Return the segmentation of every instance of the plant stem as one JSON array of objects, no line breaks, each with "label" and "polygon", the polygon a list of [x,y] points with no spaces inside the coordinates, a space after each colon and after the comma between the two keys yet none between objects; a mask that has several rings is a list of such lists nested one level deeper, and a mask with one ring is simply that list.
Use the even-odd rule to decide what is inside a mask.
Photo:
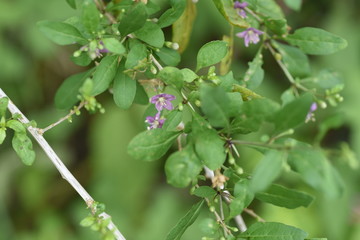
[{"label": "plant stem", "polygon": [[97,7],[100,11],[101,12],[107,17],[109,21],[113,24],[117,23],[117,22],[116,18],[112,15],[110,13],[106,12],[106,8],[103,3],[102,0],[101,1],[95,0],[94,1]]},{"label": "plant stem", "polygon": [[265,220],[258,215],[252,210],[247,208],[245,208],[244,211],[245,212],[249,214],[251,216],[255,218],[260,222],[266,222]]},{"label": "plant stem", "polygon": [[51,124],[45,128],[41,129],[38,129],[39,134],[43,135],[45,132],[49,130],[58,125],[64,121],[69,119],[69,118],[83,107],[86,103],[87,102],[82,101],[76,108],[72,110],[65,116],[61,118],[56,122],[52,124]]},{"label": "plant stem", "polygon": [[277,149],[287,149],[287,147],[283,145],[276,144],[272,144],[259,142],[255,142],[239,140],[231,140],[232,143],[236,144],[249,145],[263,147]]},{"label": "plant stem", "polygon": [[[61,175],[63,179],[69,182],[69,183],[78,193],[84,200],[88,207],[91,207],[94,202],[94,200],[78,181],[71,173],[64,164],[51,147],[43,136],[38,131],[38,129],[31,126],[30,125],[27,129],[39,144],[49,158],[55,166]],[[17,120],[24,124],[29,124],[29,120],[26,117],[16,106],[9,98],[8,109],[13,115],[18,113],[21,117]],[[117,240],[125,240],[125,238],[117,228],[112,221],[107,225],[107,229],[112,230],[114,235]],[[104,212],[98,215],[104,219],[108,219],[111,217],[106,213]],[[8,97],[0,87],[0,98]]]}]

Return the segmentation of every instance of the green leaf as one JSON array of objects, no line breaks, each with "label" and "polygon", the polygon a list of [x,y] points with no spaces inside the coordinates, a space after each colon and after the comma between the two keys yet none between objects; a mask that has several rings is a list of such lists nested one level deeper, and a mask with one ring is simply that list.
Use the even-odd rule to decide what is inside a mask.
[{"label": "green leaf", "polygon": [[85,1],[82,8],[81,20],[82,24],[85,28],[85,29],[90,35],[94,36],[97,34],[100,22],[100,13],[97,8],[94,2],[92,1]]},{"label": "green leaf", "polygon": [[286,19],[282,18],[278,19],[279,18],[273,19],[275,18],[268,18],[266,19],[265,20],[265,26],[271,30],[274,33],[280,36],[287,33],[288,31],[288,27]]},{"label": "green leaf", "polygon": [[7,109],[9,100],[7,97],[2,97],[4,98],[0,98],[0,117],[3,116],[7,115],[6,114]]},{"label": "green leaf", "polygon": [[24,124],[17,120],[13,120],[15,119],[11,120],[10,119],[7,123],[6,121],[6,127],[13,129],[16,133],[22,134],[26,134],[26,129],[24,125]]},{"label": "green leaf", "polygon": [[204,202],[204,200],[201,200],[201,201],[191,207],[191,208],[184,217],[180,219],[180,220],[175,226],[168,234],[166,237],[166,240],[179,240],[182,238],[181,237],[188,227],[190,227],[195,221],[199,215]]},{"label": "green leaf", "polygon": [[276,2],[275,0],[247,0],[247,1],[254,9],[254,10],[262,15],[267,16],[271,18],[277,19],[280,18],[284,18],[284,15],[280,7]]},{"label": "green leaf", "polygon": [[224,146],[224,142],[220,138],[215,130],[206,127],[207,123],[203,118],[197,115],[194,115],[193,122],[192,126],[195,137],[195,150],[200,159],[206,166],[212,170],[218,169],[225,161],[226,156]]},{"label": "green leaf", "polygon": [[228,51],[228,47],[226,42],[217,40],[218,41],[212,41],[207,43],[201,47],[197,55],[197,66],[196,71],[197,71],[202,68],[205,67],[215,64],[221,61],[226,55]]},{"label": "green leaf", "polygon": [[245,179],[240,179],[235,185],[234,190],[234,194],[235,198],[231,201],[229,208],[230,208],[230,212],[228,218],[229,219],[234,217],[242,212],[244,208],[248,207],[254,198],[254,194],[251,190],[250,192],[249,184],[249,180]]},{"label": "green leaf", "polygon": [[274,205],[291,209],[297,208],[301,206],[306,207],[308,207],[314,199],[312,196],[306,193],[287,188],[283,186],[275,184],[272,184],[267,190],[263,192],[259,192],[256,194],[256,198],[264,202],[270,203]]},{"label": "green leaf", "polygon": [[93,84],[92,95],[95,96],[105,91],[110,85],[114,78],[116,74],[118,62],[118,56],[114,55],[112,56],[107,56],[102,59],[96,69],[93,78]]},{"label": "green leaf", "polygon": [[81,220],[80,225],[84,227],[89,227],[95,223],[96,221],[96,217],[91,215],[89,216],[88,216],[85,218]]},{"label": "green leaf", "polygon": [[340,196],[343,191],[343,182],[338,173],[331,165],[325,155],[319,150],[313,148],[309,145],[301,142],[296,142],[295,147],[290,151],[288,157],[288,162],[291,167],[294,171],[298,172],[305,182],[316,189],[324,193],[329,197],[335,198]]},{"label": "green leaf", "polygon": [[331,71],[326,69],[322,70],[313,78],[314,84],[315,82],[316,87],[323,89],[334,89],[332,88],[338,89],[338,88],[342,89],[344,85],[344,83],[342,77],[336,72]]},{"label": "green leaf", "polygon": [[41,21],[37,23],[37,25],[40,31],[46,35],[49,39],[56,43],[60,45],[65,45],[77,43],[83,45],[87,44],[87,40],[82,36],[78,29],[71,25],[67,23],[60,22],[46,21]]},{"label": "green leaf", "polygon": [[5,138],[6,138],[6,129],[4,128],[0,128],[0,144],[2,144],[3,143]]},{"label": "green leaf", "polygon": [[307,77],[311,75],[311,71],[308,57],[299,49],[291,46],[273,42],[273,43],[281,55],[282,56],[282,60],[284,64],[287,68],[293,77],[297,77],[302,78]]},{"label": "green leaf", "polygon": [[176,51],[176,50],[165,47],[164,47],[154,53],[157,55],[164,64],[168,66],[173,66],[173,67],[178,65],[181,59],[180,53]]},{"label": "green leaf", "polygon": [[65,110],[72,108],[79,100],[77,96],[79,95],[79,90],[85,81],[92,73],[94,69],[89,69],[91,70],[73,75],[64,80],[64,81],[58,89],[55,95],[54,99],[56,108]]},{"label": "green leaf", "polygon": [[234,4],[232,0],[212,0],[219,11],[229,23],[235,26],[242,28],[248,28],[250,25],[240,16],[239,15],[236,9],[234,9]]},{"label": "green leaf", "polygon": [[149,98],[144,88],[141,84],[136,81],[136,92],[134,100],[134,103],[143,105],[147,105],[149,102]]},{"label": "green leaf", "polygon": [[183,75],[181,71],[177,68],[173,67],[165,67],[159,72],[158,77],[167,84],[170,85],[171,85],[180,90],[182,88],[183,84]]},{"label": "green leaf", "polygon": [[305,122],[306,117],[310,109],[310,107],[313,101],[313,96],[309,93],[307,93],[298,98],[291,102],[287,104],[275,114],[275,118],[274,120],[276,127],[277,132],[279,132],[292,128],[294,128],[301,124]]},{"label": "green leaf", "polygon": [[284,163],[286,156],[284,152],[280,151],[272,150],[268,150],[270,151],[267,151],[264,157],[256,167],[253,173],[252,178],[250,182],[250,188],[254,193],[265,190],[279,175],[281,172],[283,163]]},{"label": "green leaf", "polygon": [[233,84],[232,89],[233,92],[239,92],[241,95],[244,101],[248,101],[254,99],[259,99],[263,97],[259,95],[253,91],[245,87],[241,86],[237,84]]},{"label": "green leaf", "polygon": [[196,7],[195,3],[191,0],[187,0],[187,4],[185,9],[183,13],[179,19],[172,25],[172,42],[174,42],[179,44],[179,50],[178,48],[179,53],[182,53],[187,48],[191,35],[192,30],[196,16],[197,10],[196,12]]},{"label": "green leaf", "polygon": [[262,82],[264,77],[264,70],[262,69],[263,61],[263,56],[261,52],[262,49],[260,49],[253,60],[254,61],[249,62],[249,67],[245,74],[244,79],[248,88],[250,89],[254,89],[259,86]]},{"label": "green leaf", "polygon": [[166,161],[165,166],[165,171],[168,183],[176,187],[183,188],[188,186],[198,175],[202,169],[202,165],[200,161],[197,157],[193,149],[192,145],[189,145],[181,151],[174,152]]},{"label": "green leaf", "polygon": [[162,128],[167,130],[168,131],[178,131],[177,128],[178,124],[179,125],[183,118],[183,113],[182,111],[174,110],[167,115],[166,116],[166,120]]},{"label": "green leaf", "polygon": [[16,131],[12,140],[12,145],[15,151],[20,158],[23,163],[28,166],[32,165],[35,160],[35,153],[32,148],[32,143],[30,138],[24,133]]},{"label": "green leaf", "polygon": [[151,129],[153,130],[148,130],[140,133],[134,137],[131,141],[128,146],[128,152],[132,157],[136,159],[140,159],[146,161],[153,161],[158,159],[164,155],[168,150],[171,146],[180,133],[178,132],[167,131],[163,129]]},{"label": "green leaf", "polygon": [[203,84],[200,89],[200,93],[201,109],[209,119],[212,126],[217,127],[228,127],[229,123],[228,119],[230,114],[229,115],[229,110],[228,106],[230,101],[224,89],[220,87],[212,87],[208,85]]},{"label": "green leaf", "polygon": [[281,223],[273,222],[257,222],[249,227],[245,232],[240,234],[238,239],[257,240],[303,240],[307,235],[307,233],[300,229],[287,225]]},{"label": "green leaf", "polygon": [[237,117],[231,122],[231,133],[237,133],[246,134],[252,132],[258,131],[263,122],[268,119],[279,109],[279,105],[277,103],[265,98],[261,98],[259,99],[254,99],[249,101],[245,101],[242,105],[241,114]]},{"label": "green leaf", "polygon": [[76,0],[66,0],[66,1],[69,5],[71,7],[74,9],[76,9]]},{"label": "green leaf", "polygon": [[117,54],[124,54],[126,51],[125,47],[124,47],[120,41],[115,38],[103,38],[102,41],[106,49],[107,49],[111,52]]},{"label": "green leaf", "polygon": [[151,15],[156,13],[160,11],[161,9],[161,8],[156,2],[155,4],[153,0],[148,0],[146,5],[147,9],[148,15]]},{"label": "green leaf", "polygon": [[170,3],[172,7],[163,13],[158,20],[158,25],[162,28],[169,26],[172,24],[181,16],[185,9],[186,5],[186,0],[170,0]]},{"label": "green leaf", "polygon": [[191,70],[187,68],[183,68],[182,70],[181,68],[182,75],[183,73],[183,78],[185,82],[189,82],[189,83],[193,81],[197,78],[199,78],[199,76]]},{"label": "green leaf", "polygon": [[306,28],[301,28],[295,31],[294,34],[289,35],[284,39],[291,44],[297,46],[304,52],[308,54],[319,55],[325,55],[334,53],[347,47],[347,41],[344,39],[336,35],[321,29],[308,27],[304,27]]},{"label": "green leaf", "polygon": [[136,81],[126,74],[123,73],[123,69],[119,68],[116,75],[114,80],[113,93],[114,100],[117,106],[121,108],[122,109],[129,109],[132,104],[134,100],[136,93]]},{"label": "green leaf", "polygon": [[120,32],[122,37],[124,37],[130,33],[131,33],[143,27],[147,20],[148,16],[145,4],[141,2],[137,3],[135,3],[131,8],[127,10],[125,14],[121,19],[118,29]]},{"label": "green leaf", "polygon": [[146,60],[147,56],[147,49],[145,45],[137,41],[136,41],[132,47],[131,47],[126,59],[125,66],[126,69],[131,69],[135,68],[140,65]]},{"label": "green leaf", "polygon": [[301,8],[302,0],[284,0],[285,4],[291,9],[295,11],[299,11]]},{"label": "green leaf", "polygon": [[216,191],[212,188],[208,186],[201,186],[197,188],[196,188],[193,193],[196,196],[203,198],[210,198],[214,197],[217,193],[217,191]]},{"label": "green leaf", "polygon": [[79,56],[76,56],[76,57],[72,55],[70,58],[76,65],[83,66],[88,66],[92,61],[92,59],[90,58],[88,53],[82,51]]},{"label": "green leaf", "polygon": [[157,48],[161,48],[164,44],[165,40],[164,34],[160,27],[155,23],[153,22],[147,21],[142,28],[134,32],[134,33],[137,38],[150,45]]}]

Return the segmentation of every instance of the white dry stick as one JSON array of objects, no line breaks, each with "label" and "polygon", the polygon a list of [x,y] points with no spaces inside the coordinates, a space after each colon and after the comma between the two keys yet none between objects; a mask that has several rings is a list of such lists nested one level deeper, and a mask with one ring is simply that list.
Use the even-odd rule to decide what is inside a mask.
[{"label": "white dry stick", "polygon": [[[76,190],[86,203],[88,207],[91,207],[92,203],[94,203],[94,200],[89,194],[66,167],[45,139],[38,131],[38,129],[31,126],[30,125],[27,129],[36,140],[49,158],[61,174],[62,178],[69,182],[72,187]],[[26,117],[16,106],[9,98],[8,109],[13,114],[19,114],[20,116],[19,121],[27,125],[29,121]],[[117,240],[126,240],[125,238],[117,228],[111,220],[107,227],[107,228],[112,231]],[[111,216],[104,212],[99,215],[104,219],[107,219]],[[8,97],[0,87],[0,98]]]}]

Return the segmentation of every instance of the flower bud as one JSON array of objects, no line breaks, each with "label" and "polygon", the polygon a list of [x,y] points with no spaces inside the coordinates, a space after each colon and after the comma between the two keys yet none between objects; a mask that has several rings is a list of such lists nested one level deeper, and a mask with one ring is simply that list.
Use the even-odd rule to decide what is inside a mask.
[{"label": "flower bud", "polygon": [[157,70],[154,65],[151,65],[150,69],[151,73],[155,75],[156,73],[157,75]]},{"label": "flower bud", "polygon": [[76,50],[73,54],[74,57],[79,57],[81,55],[81,51],[79,49],[77,52]]},{"label": "flower bud", "polygon": [[323,109],[326,109],[327,107],[327,105],[325,101],[319,100],[321,101],[318,101],[319,106]]},{"label": "flower bud", "polygon": [[275,53],[274,58],[275,56],[275,59],[279,61],[282,60],[282,55],[279,53]]},{"label": "flower bud", "polygon": [[173,43],[172,43],[171,47],[173,48],[171,49],[178,50],[179,48],[179,44],[175,42]]},{"label": "flower bud", "polygon": [[200,100],[195,100],[195,104],[198,108],[199,106],[200,108],[201,104]]}]

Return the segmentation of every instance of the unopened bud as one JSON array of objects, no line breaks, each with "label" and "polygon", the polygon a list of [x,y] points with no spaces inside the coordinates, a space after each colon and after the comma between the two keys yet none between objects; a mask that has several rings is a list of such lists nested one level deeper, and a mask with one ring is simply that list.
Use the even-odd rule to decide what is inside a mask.
[{"label": "unopened bud", "polygon": [[154,65],[151,65],[150,69],[151,73],[155,75],[156,73],[157,75],[157,70]]},{"label": "unopened bud", "polygon": [[165,41],[164,45],[169,48],[172,48],[172,45],[173,43],[169,41]]},{"label": "unopened bud", "polygon": [[198,108],[199,106],[200,108],[201,104],[200,100],[195,100],[195,104]]},{"label": "unopened bud", "polygon": [[327,103],[324,101],[320,101],[322,100],[318,101],[319,106],[323,109],[326,109],[327,107]]},{"label": "unopened bud", "polygon": [[215,211],[215,207],[214,206],[210,206],[209,208],[210,212],[214,212]]},{"label": "unopened bud", "polygon": [[171,46],[173,48],[171,49],[178,50],[179,48],[179,44],[174,42]]},{"label": "unopened bud", "polygon": [[282,55],[279,53],[275,53],[274,58],[275,56],[275,59],[279,61],[282,60]]},{"label": "unopened bud", "polygon": [[235,163],[235,159],[231,154],[229,157],[229,161],[228,159],[229,164],[234,165]]},{"label": "unopened bud", "polygon": [[79,49],[77,52],[76,50],[73,54],[74,57],[79,57],[81,55],[81,51]]},{"label": "unopened bud", "polygon": [[243,168],[240,167],[236,169],[237,174],[241,175],[241,174],[245,173],[244,172]]},{"label": "unopened bud", "polygon": [[184,108],[182,103],[179,103],[178,107],[179,109],[179,111],[183,111],[183,107]]}]

